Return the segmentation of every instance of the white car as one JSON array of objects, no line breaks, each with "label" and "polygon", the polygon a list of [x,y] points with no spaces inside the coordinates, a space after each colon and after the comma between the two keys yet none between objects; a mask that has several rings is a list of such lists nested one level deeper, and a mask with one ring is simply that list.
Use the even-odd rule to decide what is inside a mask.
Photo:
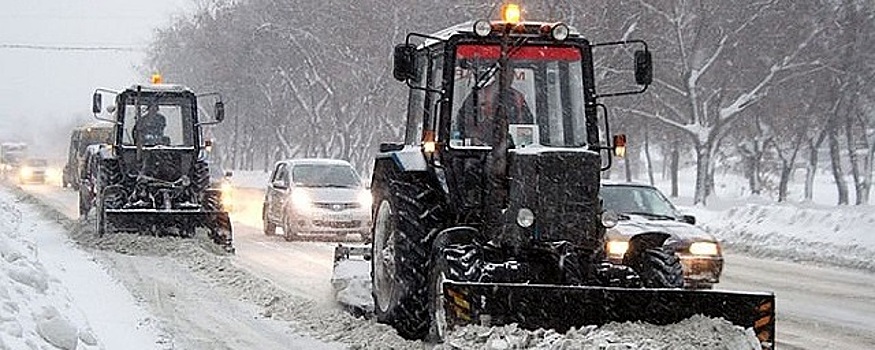
[{"label": "white car", "polygon": [[293,159],[276,162],[265,193],[263,208],[263,221],[264,233],[268,235],[276,234],[276,227],[282,228],[284,238],[288,241],[301,239],[305,236],[345,236],[349,234],[359,234],[364,241],[370,241],[371,213],[372,198],[370,192],[363,184],[361,178],[349,162],[335,159]]}]

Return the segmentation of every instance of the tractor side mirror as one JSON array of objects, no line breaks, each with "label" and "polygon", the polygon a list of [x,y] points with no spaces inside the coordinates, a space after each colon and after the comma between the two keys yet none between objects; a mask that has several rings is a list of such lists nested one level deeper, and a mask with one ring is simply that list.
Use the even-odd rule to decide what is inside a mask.
[{"label": "tractor side mirror", "polygon": [[216,121],[221,122],[224,120],[224,105],[222,101],[217,101],[215,104],[215,117]]},{"label": "tractor side mirror", "polygon": [[415,78],[415,53],[416,47],[412,44],[397,44],[394,49],[394,64],[393,75],[396,80],[405,81]]},{"label": "tractor side mirror", "polygon": [[652,61],[650,52],[645,50],[639,50],[634,53],[635,65],[635,75],[636,83],[640,85],[650,85],[652,82]]},{"label": "tractor side mirror", "polygon": [[93,102],[92,111],[94,114],[98,114],[101,112],[102,108],[102,96],[99,92],[95,92],[93,96]]}]

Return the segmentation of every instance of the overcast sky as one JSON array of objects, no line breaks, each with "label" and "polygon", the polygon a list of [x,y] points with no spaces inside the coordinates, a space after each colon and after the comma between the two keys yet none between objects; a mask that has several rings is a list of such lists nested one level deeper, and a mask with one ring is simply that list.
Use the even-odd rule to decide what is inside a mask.
[{"label": "overcast sky", "polygon": [[[136,82],[145,82],[149,78],[140,73],[147,47],[156,28],[168,26],[174,16],[180,16],[193,9],[197,0],[152,0],[138,1],[116,0],[0,0],[0,107],[0,142],[15,138],[31,143],[36,135],[44,135],[51,126],[66,124],[75,119],[93,118],[90,113],[91,94],[96,87],[120,89]],[[138,51],[86,51],[14,48],[15,45],[62,47],[111,47],[132,48]]]}]

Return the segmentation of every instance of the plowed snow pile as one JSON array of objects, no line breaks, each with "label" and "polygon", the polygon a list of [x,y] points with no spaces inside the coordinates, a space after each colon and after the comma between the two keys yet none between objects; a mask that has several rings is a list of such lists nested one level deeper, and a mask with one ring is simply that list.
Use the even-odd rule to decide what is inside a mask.
[{"label": "plowed snow pile", "polygon": [[727,350],[760,349],[759,343],[750,329],[745,330],[721,319],[714,319],[701,316],[695,316],[676,324],[661,326],[639,323],[611,323],[599,328],[592,326],[579,329],[573,329],[564,335],[551,331],[528,331],[522,330],[513,325],[489,328],[477,326],[471,326],[460,329],[450,334],[446,343],[437,348],[442,349],[486,349],[493,350],[516,349],[609,349],[723,349]]}]

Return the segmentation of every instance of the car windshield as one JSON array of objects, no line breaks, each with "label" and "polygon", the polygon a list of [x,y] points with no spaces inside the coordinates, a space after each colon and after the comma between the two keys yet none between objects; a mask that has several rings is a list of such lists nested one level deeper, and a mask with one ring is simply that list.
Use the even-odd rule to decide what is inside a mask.
[{"label": "car windshield", "polygon": [[43,167],[47,165],[47,160],[41,159],[31,159],[27,161],[27,165],[29,166],[38,167]]},{"label": "car windshield", "polygon": [[606,210],[613,210],[622,213],[675,218],[678,216],[676,210],[664,195],[655,188],[640,186],[612,186],[602,186],[600,192]]},{"label": "car windshield", "polygon": [[358,176],[352,167],[348,165],[330,164],[304,164],[294,166],[292,170],[292,180],[296,186],[307,187],[336,187],[353,188],[361,186],[361,182]]}]

